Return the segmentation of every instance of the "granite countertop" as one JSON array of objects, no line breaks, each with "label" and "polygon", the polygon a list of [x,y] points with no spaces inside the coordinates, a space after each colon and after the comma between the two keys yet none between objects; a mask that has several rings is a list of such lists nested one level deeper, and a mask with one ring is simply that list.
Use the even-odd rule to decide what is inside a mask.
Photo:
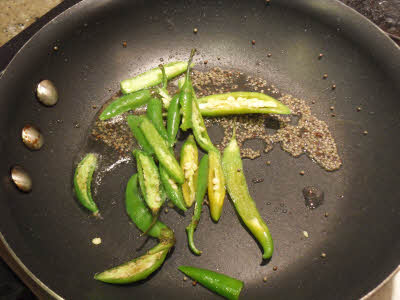
[{"label": "granite countertop", "polygon": [[[64,0],[0,0],[0,47],[16,35],[22,31],[54,7],[61,3]],[[392,37],[400,46],[400,0],[339,0],[347,5],[355,9],[375,23],[383,30],[392,35]],[[384,300],[399,299],[400,289],[400,272],[394,279],[387,282],[384,287],[368,300]],[[33,295],[26,289],[18,292],[22,299],[34,299]],[[0,261],[0,267],[5,263]],[[0,272],[0,279],[2,276],[2,272]],[[0,288],[2,287],[0,281]]]}]

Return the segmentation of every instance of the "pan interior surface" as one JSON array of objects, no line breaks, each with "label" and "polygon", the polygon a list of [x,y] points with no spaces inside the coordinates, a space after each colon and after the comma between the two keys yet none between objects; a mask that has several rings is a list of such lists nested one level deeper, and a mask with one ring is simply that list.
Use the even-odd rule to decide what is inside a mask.
[{"label": "pan interior surface", "polygon": [[[16,56],[1,77],[0,86],[1,174],[0,231],[22,262],[51,289],[65,299],[131,299],[133,295],[139,299],[207,299],[215,297],[210,291],[183,280],[177,266],[190,265],[215,270],[245,281],[242,299],[354,299],[365,295],[387,277],[400,262],[398,231],[400,227],[399,183],[400,105],[398,100],[400,81],[400,55],[398,50],[370,24],[349,9],[334,1],[273,1],[267,6],[264,1],[150,1],[81,1],[56,18],[34,35]],[[122,163],[101,179],[94,193],[104,219],[93,218],[79,206],[72,193],[72,174],[75,160],[82,153],[96,109],[119,90],[120,81],[163,63],[186,59],[191,48],[198,49],[195,69],[202,71],[217,67],[263,78],[283,92],[305,100],[316,116],[327,123],[336,140],[343,165],[337,172],[326,172],[304,155],[295,159],[275,145],[274,150],[255,160],[244,160],[244,169],[251,193],[274,238],[275,251],[271,261],[262,262],[260,248],[240,223],[228,198],[218,225],[212,222],[206,207],[195,235],[197,245],[204,253],[195,258],[188,249],[185,231],[192,214],[191,209],[183,216],[172,209],[160,218],[175,231],[177,243],[161,269],[144,282],[123,286],[108,285],[92,280],[95,273],[129,260],[143,253],[157,242],[151,239],[141,248],[143,240],[125,212],[124,199],[126,182],[136,169],[132,162]],[[51,79],[58,88],[59,100],[55,107],[44,107],[34,98],[35,85],[43,79]],[[32,175],[33,191],[27,194],[19,193],[8,179],[10,166],[20,164]],[[20,140],[21,129],[28,123],[36,125],[44,133],[45,143],[40,151],[29,151]],[[302,188],[316,184],[325,194],[324,204],[310,211],[304,204]],[[99,236],[103,242],[96,247],[91,240]],[[265,178],[263,183],[254,184],[251,178]],[[331,116],[330,106],[335,106],[335,117]]]}]

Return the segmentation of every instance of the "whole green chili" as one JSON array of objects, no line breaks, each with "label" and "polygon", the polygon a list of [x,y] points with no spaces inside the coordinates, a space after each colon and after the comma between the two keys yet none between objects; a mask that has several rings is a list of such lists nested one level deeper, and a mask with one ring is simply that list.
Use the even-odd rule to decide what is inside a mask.
[{"label": "whole green chili", "polygon": [[154,126],[157,130],[160,135],[166,140],[168,140],[168,135],[163,122],[162,109],[162,104],[160,99],[156,98],[151,98],[148,103],[147,107],[147,111],[146,114],[148,118],[152,122]]},{"label": "whole green chili", "polygon": [[[175,243],[173,231],[160,221],[157,221],[148,233],[151,236],[159,239],[159,244],[152,248],[144,255],[121,265],[94,275],[94,279],[108,283],[119,284],[126,284],[145,279],[162,265],[170,249]],[[132,176],[128,182],[126,190],[126,209],[128,214],[132,220],[140,230],[144,231],[149,228],[153,221],[153,217],[152,216],[138,192],[138,176],[136,174]]]},{"label": "whole green chili", "polygon": [[143,119],[139,126],[143,133],[146,139],[154,151],[159,163],[163,166],[170,176],[172,178],[179,184],[182,184],[184,181],[184,175],[182,170],[179,164],[172,153],[168,144],[161,136],[158,132],[154,126],[147,118],[143,118]]},{"label": "whole green chili", "polygon": [[186,227],[188,239],[189,246],[193,253],[200,255],[203,251],[198,250],[195,246],[193,239],[194,232],[199,222],[203,205],[204,197],[207,189],[208,171],[208,155],[204,155],[199,164],[196,193],[196,201],[194,210],[194,214],[192,218],[191,224]]},{"label": "whole green chili", "polygon": [[224,150],[222,162],[223,164],[223,169],[226,180],[227,189],[237,212],[246,226],[259,242],[263,249],[263,258],[267,259],[271,257],[273,253],[273,241],[267,226],[260,215],[254,202],[249,193],[245,177],[243,173],[243,167],[240,155],[240,150],[235,137],[235,132],[230,142]]},{"label": "whole green chili", "polygon": [[174,145],[176,141],[176,137],[179,129],[181,119],[180,108],[179,94],[178,94],[173,97],[171,101],[168,109],[167,120],[167,131],[169,144],[172,146]]},{"label": "whole green chili", "polygon": [[191,63],[196,50],[192,49],[188,63],[189,66],[186,71],[185,83],[184,83],[182,88],[180,92],[180,102],[182,109],[182,121],[181,128],[184,132],[192,127],[192,86],[190,78],[190,65]]},{"label": "whole green chili", "polygon": [[93,200],[91,192],[91,185],[93,173],[97,165],[97,154],[89,153],[81,160],[77,167],[75,171],[74,178],[74,186],[76,195],[81,204],[89,210],[95,215],[99,215],[99,210],[96,204]]},{"label": "whole green chili", "polygon": [[149,90],[141,90],[130,94],[124,95],[110,103],[102,112],[99,117],[100,120],[106,120],[116,116],[130,110],[133,110],[145,104],[150,100],[152,92]]},{"label": "whole green chili", "polygon": [[154,152],[152,148],[148,142],[143,134],[143,133],[139,127],[139,125],[141,122],[144,116],[130,115],[127,118],[127,122],[135,139],[136,139],[139,145],[142,149],[145,152],[150,155],[154,154]]},{"label": "whole green chili", "polygon": [[180,266],[178,269],[186,275],[188,276],[210,290],[213,291],[229,300],[235,300],[239,299],[239,296],[244,284],[242,281],[236,279],[220,273],[215,272],[210,270],[198,268],[187,266]]}]

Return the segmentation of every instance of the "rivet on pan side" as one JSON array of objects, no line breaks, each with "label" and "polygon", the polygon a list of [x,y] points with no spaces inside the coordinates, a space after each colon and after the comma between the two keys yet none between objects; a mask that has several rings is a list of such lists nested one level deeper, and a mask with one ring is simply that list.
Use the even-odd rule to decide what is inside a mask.
[{"label": "rivet on pan side", "polygon": [[30,192],[32,189],[32,181],[28,173],[20,166],[15,166],[11,168],[11,170],[10,175],[13,182],[20,191],[26,192]]},{"label": "rivet on pan side", "polygon": [[42,147],[44,143],[44,139],[42,134],[41,133],[37,128],[32,125],[27,125],[26,124],[22,130],[21,136],[22,134],[22,139],[24,143],[29,149],[34,150],[38,150]]},{"label": "rivet on pan side", "polygon": [[56,104],[58,100],[58,93],[56,88],[54,84],[49,80],[43,80],[37,85],[36,92],[37,97],[39,101],[43,104],[47,106],[52,106]]}]

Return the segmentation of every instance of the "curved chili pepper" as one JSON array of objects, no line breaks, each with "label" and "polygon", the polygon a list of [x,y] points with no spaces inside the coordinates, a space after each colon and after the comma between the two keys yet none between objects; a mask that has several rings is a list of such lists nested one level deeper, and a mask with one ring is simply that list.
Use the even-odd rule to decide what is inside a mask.
[{"label": "curved chili pepper", "polygon": [[141,90],[130,94],[124,95],[110,103],[102,112],[99,117],[100,120],[106,120],[116,116],[130,110],[133,110],[145,104],[150,100],[151,96],[151,90]]},{"label": "curved chili pepper", "polygon": [[169,106],[172,98],[171,97],[168,92],[167,87],[168,78],[166,74],[164,66],[161,64],[160,63],[159,67],[162,72],[162,86],[158,88],[158,94],[161,96],[162,102],[165,108],[168,109]]},{"label": "curved chili pepper", "polygon": [[192,135],[190,135],[182,146],[180,156],[180,165],[184,172],[184,177],[185,179],[182,188],[185,203],[187,207],[191,207],[195,199],[196,190],[196,186],[198,166],[198,151],[197,146],[194,139]]},{"label": "curved chili pepper", "polygon": [[170,150],[170,148],[166,141],[162,138],[154,126],[147,118],[143,118],[142,122],[140,123],[139,127],[142,131],[146,139],[154,151],[157,158],[160,163],[165,169],[168,173],[177,183],[182,184],[184,181],[184,175],[182,170],[179,164]]},{"label": "curved chili pepper", "polygon": [[136,139],[139,145],[142,149],[145,152],[150,155],[154,154],[154,152],[150,145],[143,134],[143,133],[139,127],[139,125],[141,122],[144,116],[130,115],[127,118],[127,122],[135,139]]},{"label": "curved chili pepper", "polygon": [[193,253],[200,255],[203,251],[198,250],[195,246],[193,239],[194,232],[199,222],[203,205],[204,198],[207,188],[208,164],[208,155],[204,155],[200,162],[198,172],[198,177],[196,187],[197,185],[196,197],[196,201],[194,210],[194,214],[192,218],[191,224],[186,227],[188,239],[189,246]]},{"label": "curved chili pepper", "polygon": [[148,101],[146,116],[147,114],[148,119],[152,122],[154,126],[157,130],[160,135],[166,140],[168,140],[168,135],[163,122],[162,109],[162,105],[161,100],[160,100],[156,98],[151,98],[149,102]]},{"label": "curved chili pepper", "polygon": [[[162,72],[159,67],[152,69],[132,78],[124,80],[120,83],[121,87],[121,91],[125,94],[131,93],[139,90],[148,88],[156,85],[162,83]],[[186,71],[188,66],[187,62],[177,61],[169,63],[164,66],[167,77],[167,79],[170,79],[181,74]]]},{"label": "curved chili pepper", "polygon": [[267,226],[261,217],[257,209],[254,201],[251,197],[249,193],[245,177],[243,173],[243,167],[240,155],[240,150],[235,137],[235,133],[234,132],[232,139],[225,149],[223,155],[223,170],[225,175],[227,188],[236,210],[244,223],[258,241],[263,248],[263,258],[267,259],[271,257],[273,253],[273,241]]},{"label": "curved chili pepper", "polygon": [[144,152],[139,150],[135,150],[134,153],[136,158],[139,177],[139,184],[143,195],[148,206],[151,210],[154,217],[157,217],[161,207],[164,203],[163,199],[161,195],[161,181],[158,169],[152,157]]},{"label": "curved chili pepper", "polygon": [[192,127],[192,86],[190,78],[190,66],[194,55],[196,50],[192,49],[188,63],[188,67],[186,71],[185,83],[184,83],[182,88],[180,92],[180,102],[182,109],[182,121],[181,128],[184,132]]},{"label": "curved chili pepper", "polygon": [[[126,284],[145,279],[162,265],[169,251],[175,243],[173,231],[160,221],[157,221],[148,233],[150,235],[159,239],[160,240],[159,244],[152,248],[144,255],[121,265],[94,275],[94,279],[108,283],[119,284]],[[152,221],[152,216],[138,193],[137,184],[137,173],[129,179],[126,190],[126,209],[128,214],[139,229],[143,231],[151,225]]]},{"label": "curved chili pepper", "polygon": [[81,204],[89,210],[95,215],[99,215],[99,210],[96,204],[93,200],[91,193],[91,185],[93,173],[97,166],[97,154],[89,153],[84,157],[78,165],[75,171],[74,178],[74,186],[76,195]]},{"label": "curved chili pepper", "polygon": [[181,119],[180,108],[179,93],[172,98],[172,99],[168,108],[167,119],[167,128],[168,140],[171,146],[175,145],[177,133],[179,129]]},{"label": "curved chili pepper", "polygon": [[212,219],[216,222],[218,221],[221,215],[224,201],[225,197],[225,180],[222,167],[221,160],[221,156],[218,150],[216,151],[209,151],[209,163],[208,186],[208,196],[210,208],[210,212]]},{"label": "curved chili pepper", "polygon": [[171,178],[170,177],[168,173],[164,168],[165,167],[160,166],[159,171],[160,169],[160,177],[165,191],[168,197],[177,208],[183,211],[187,211],[184,200],[183,196],[182,191],[179,185]]},{"label": "curved chili pepper", "polygon": [[199,106],[202,116],[216,116],[242,114],[259,113],[268,114],[290,114],[291,112],[289,108],[282,103],[272,97],[262,93],[252,92],[234,92],[230,93],[211,95],[198,99]]},{"label": "curved chili pepper", "polygon": [[197,268],[189,266],[180,266],[178,269],[185,274],[194,280],[198,282],[210,290],[230,300],[235,300],[239,299],[239,296],[244,284],[242,281],[236,279],[220,273],[205,269]]}]

